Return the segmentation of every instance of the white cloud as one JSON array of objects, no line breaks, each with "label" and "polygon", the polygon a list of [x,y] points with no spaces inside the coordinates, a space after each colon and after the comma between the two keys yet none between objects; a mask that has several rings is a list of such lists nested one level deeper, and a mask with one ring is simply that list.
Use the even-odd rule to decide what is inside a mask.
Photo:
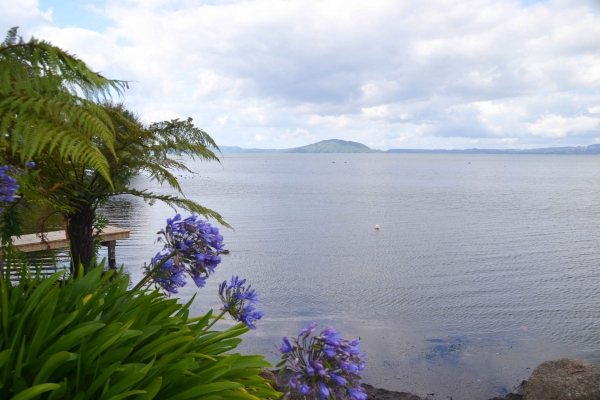
[{"label": "white cloud", "polygon": [[592,114],[600,113],[600,96],[595,92],[600,83],[600,14],[593,1],[553,1],[523,8],[521,0],[463,0],[350,2],[342,0],[232,0],[106,1],[103,7],[96,5],[93,11],[112,21],[112,25],[98,33],[74,23],[63,29],[52,24],[52,10],[42,10],[37,1],[0,0],[0,28],[20,24],[23,34],[33,33],[69,50],[109,77],[131,80],[131,90],[125,95],[129,105],[149,120],[174,116],[191,116],[221,144],[243,146],[260,141],[264,147],[290,147],[332,137],[363,141],[384,148],[397,146],[424,147],[464,146],[477,139],[480,146],[510,147],[516,143],[526,147],[552,144],[555,138],[562,138],[565,145],[589,143],[597,126]]},{"label": "white cloud", "polygon": [[193,98],[196,99],[202,98],[209,94],[214,92],[220,89],[224,86],[222,79],[218,74],[211,70],[202,70],[197,73],[196,77],[196,81],[194,84]]},{"label": "white cloud", "polygon": [[600,106],[588,106],[588,112],[592,114],[600,114]]},{"label": "white cloud", "polygon": [[21,0],[17,1],[13,0],[0,0],[0,22],[0,26],[3,30],[2,35],[10,28],[15,26],[19,26],[22,28],[20,34],[29,34],[31,29],[32,28],[41,24],[46,24],[52,22],[52,8],[45,11],[38,9],[38,0]]},{"label": "white cloud", "polygon": [[390,109],[389,105],[378,105],[380,106],[375,106],[361,109],[362,113],[366,118],[371,119],[383,119],[387,117],[389,115]]},{"label": "white cloud", "polygon": [[325,116],[313,115],[308,118],[307,124],[312,125],[322,125],[326,127],[333,128],[343,128],[348,126],[352,121],[352,119],[345,115],[335,116]]},{"label": "white cloud", "polygon": [[582,116],[567,118],[554,114],[550,114],[541,118],[529,126],[529,130],[532,134],[552,138],[561,138],[573,134],[585,133],[596,130],[600,122],[600,119]]}]

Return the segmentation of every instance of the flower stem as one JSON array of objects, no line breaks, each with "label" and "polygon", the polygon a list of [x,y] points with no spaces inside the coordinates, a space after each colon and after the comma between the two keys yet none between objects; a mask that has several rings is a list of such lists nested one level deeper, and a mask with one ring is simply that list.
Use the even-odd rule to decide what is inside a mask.
[{"label": "flower stem", "polygon": [[213,321],[204,328],[203,331],[204,332],[208,331],[208,329],[212,327],[216,322],[222,318],[227,311],[228,310],[224,310],[219,314],[220,315],[213,320],[215,321]]},{"label": "flower stem", "polygon": [[160,269],[167,261],[173,257],[176,253],[177,252],[173,251],[166,257],[161,260],[159,264],[157,264],[131,291],[135,291],[140,289],[146,284],[154,277],[154,273]]}]

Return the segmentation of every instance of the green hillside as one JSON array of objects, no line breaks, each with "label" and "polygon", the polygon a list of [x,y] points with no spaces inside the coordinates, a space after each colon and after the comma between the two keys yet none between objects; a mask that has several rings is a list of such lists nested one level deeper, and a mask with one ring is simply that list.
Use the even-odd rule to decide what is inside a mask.
[{"label": "green hillside", "polygon": [[376,150],[371,149],[365,145],[360,143],[335,139],[327,140],[301,147],[283,150],[284,153],[378,153],[382,151]]}]

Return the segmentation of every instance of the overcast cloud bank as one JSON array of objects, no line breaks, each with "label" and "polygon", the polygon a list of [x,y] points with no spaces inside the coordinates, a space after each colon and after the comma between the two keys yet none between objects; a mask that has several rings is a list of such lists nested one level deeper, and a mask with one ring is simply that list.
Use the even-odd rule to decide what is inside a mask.
[{"label": "overcast cloud bank", "polygon": [[197,124],[211,134],[218,144],[244,147],[289,148],[333,138],[356,141],[374,148],[524,148],[586,145],[600,142],[600,2],[589,0],[556,0],[538,2],[514,0],[358,1],[319,0],[185,1],[96,1],[69,8],[56,1],[0,0],[0,29],[18,25],[22,36],[35,35],[71,51],[107,76],[132,81],[125,101],[148,121],[192,116]]}]

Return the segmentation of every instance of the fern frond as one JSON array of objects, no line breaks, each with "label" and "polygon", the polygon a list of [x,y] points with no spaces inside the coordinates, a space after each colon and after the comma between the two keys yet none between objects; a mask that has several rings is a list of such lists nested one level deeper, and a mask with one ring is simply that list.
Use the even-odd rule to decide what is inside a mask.
[{"label": "fern frond", "polygon": [[18,124],[34,125],[38,118],[43,118],[47,120],[53,120],[57,127],[62,125],[66,129],[78,130],[90,140],[95,140],[105,143],[114,154],[114,134],[111,120],[102,108],[91,102],[81,99],[76,102],[71,98],[47,98],[34,94],[27,94],[8,96],[0,96],[0,118],[15,116]]},{"label": "fern frond", "polygon": [[170,206],[175,211],[181,209],[201,215],[207,218],[213,218],[222,225],[228,228],[233,229],[229,224],[225,222],[220,214],[210,209],[206,208],[191,200],[169,195],[161,195],[152,193],[145,191],[141,191],[133,189],[129,189],[115,194],[116,195],[131,195],[142,198],[147,201],[161,201]]},{"label": "fern frond", "polygon": [[89,69],[83,61],[50,43],[32,38],[27,42],[17,35],[17,28],[12,28],[0,46],[0,143],[9,142],[13,152],[21,154],[21,158],[31,158],[46,150],[52,152],[56,149],[61,157],[77,162],[86,163],[96,169],[112,188],[108,161],[104,152],[93,148],[101,146],[112,158],[116,158],[114,147],[115,131],[110,117],[103,108],[94,102],[100,100],[104,101],[112,97],[113,93],[121,95],[128,82],[108,79]]},{"label": "fern frond", "polygon": [[14,27],[8,30],[4,43],[3,41],[1,45],[0,46],[3,47],[10,46],[16,44],[17,42],[18,35],[17,34],[18,27]]},{"label": "fern frond", "polygon": [[0,128],[9,133],[2,138],[9,141],[13,154],[20,153],[22,160],[32,159],[46,149],[51,153],[56,147],[61,157],[85,163],[97,170],[107,181],[111,182],[109,164],[105,156],[98,147],[96,143],[100,139],[114,155],[113,137],[110,130],[103,122],[104,116],[97,111],[93,113],[60,101],[32,96],[23,96],[4,98],[0,103]]},{"label": "fern frond", "polygon": [[17,28],[12,28],[8,33],[5,40],[0,46],[0,87],[5,88],[10,86],[21,91],[28,91],[32,90],[37,92],[54,91],[58,88],[62,91],[66,91],[75,96],[80,92],[88,99],[97,100],[111,98],[112,91],[120,95],[127,86],[127,82],[107,79],[98,73],[91,71],[83,61],[63,50],[47,42],[38,40],[32,37],[27,43],[17,35]]}]

